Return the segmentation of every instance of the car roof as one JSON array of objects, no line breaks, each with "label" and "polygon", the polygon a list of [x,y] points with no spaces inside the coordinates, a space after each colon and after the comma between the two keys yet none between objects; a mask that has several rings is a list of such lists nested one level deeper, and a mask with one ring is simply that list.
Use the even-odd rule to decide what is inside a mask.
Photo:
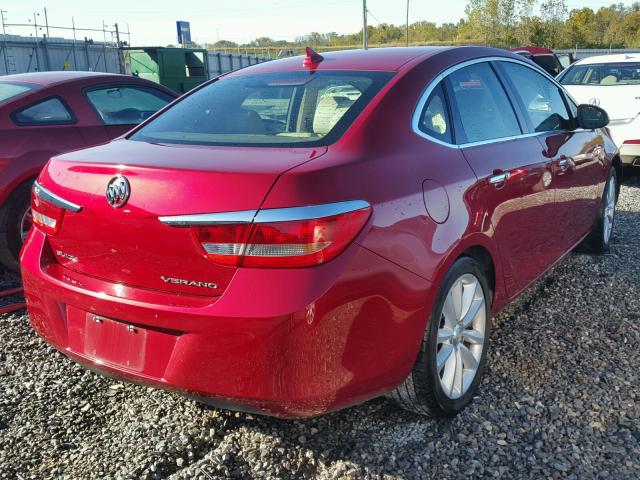
[{"label": "car roof", "polygon": [[[456,58],[460,61],[473,58],[497,56],[527,60],[520,56],[506,50],[476,46],[431,46],[429,47],[391,47],[322,52],[323,60],[310,67],[303,67],[304,56],[291,57],[262,63],[231,72],[224,75],[231,77],[256,74],[306,70],[308,69],[320,71],[324,70],[365,71],[379,71],[396,72],[414,65],[442,53],[457,52]],[[466,54],[467,58],[463,58]]]},{"label": "car roof", "polygon": [[[315,65],[318,70],[357,70],[380,71],[397,71],[405,64],[419,57],[428,57],[452,48],[439,46],[437,47],[395,47],[373,48],[366,50],[362,49],[320,52],[324,60]],[[253,73],[300,70],[302,66],[303,56],[296,56],[262,63],[239,71],[249,70]]]},{"label": "car roof", "polygon": [[640,53],[627,53],[623,54],[613,54],[593,56],[583,59],[579,60],[576,64],[585,65],[591,64],[608,63],[629,63],[640,62]]},{"label": "car roof", "polygon": [[73,71],[49,71],[45,72],[35,72],[7,75],[0,77],[0,81],[13,82],[19,82],[30,83],[45,86],[49,86],[61,83],[77,81],[96,78],[119,79],[134,79],[137,77],[99,72]]}]

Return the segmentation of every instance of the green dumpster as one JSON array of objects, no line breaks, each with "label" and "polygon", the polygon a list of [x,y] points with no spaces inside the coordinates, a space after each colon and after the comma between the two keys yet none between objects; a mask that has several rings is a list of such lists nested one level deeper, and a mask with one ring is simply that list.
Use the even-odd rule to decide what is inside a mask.
[{"label": "green dumpster", "polygon": [[208,80],[208,62],[207,51],[203,49],[159,47],[138,47],[125,49],[124,54],[126,66],[132,75],[150,80],[168,87],[179,93],[183,93]]}]

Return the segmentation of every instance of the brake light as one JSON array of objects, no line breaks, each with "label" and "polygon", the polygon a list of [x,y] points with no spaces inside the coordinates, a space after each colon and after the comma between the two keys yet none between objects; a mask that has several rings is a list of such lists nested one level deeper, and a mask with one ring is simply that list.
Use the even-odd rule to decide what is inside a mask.
[{"label": "brake light", "polygon": [[636,145],[640,144],[640,139],[635,139],[631,140],[626,140],[622,143],[627,144],[632,144]]},{"label": "brake light", "polygon": [[64,215],[65,210],[62,208],[46,201],[37,195],[35,188],[32,192],[31,203],[33,220],[33,224],[49,235],[54,235],[58,233],[60,229]]},{"label": "brake light", "polygon": [[[287,221],[262,221],[259,213],[253,223],[223,224],[193,227],[197,239],[209,259],[215,263],[232,266],[271,268],[294,268],[314,266],[330,261],[345,250],[365,225],[371,213],[371,206],[351,211],[317,218],[299,219]],[[271,212],[267,219],[278,217]]]},{"label": "brake light", "polygon": [[38,228],[50,235],[54,235],[59,232],[64,217],[65,211],[76,212],[80,212],[83,208],[51,192],[43,187],[36,181],[33,186],[31,198],[31,203],[33,219],[33,224]]}]

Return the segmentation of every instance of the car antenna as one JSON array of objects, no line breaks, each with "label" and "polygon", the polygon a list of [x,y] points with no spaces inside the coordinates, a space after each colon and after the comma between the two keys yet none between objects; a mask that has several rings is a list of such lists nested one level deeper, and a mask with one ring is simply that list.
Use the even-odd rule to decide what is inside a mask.
[{"label": "car antenna", "polygon": [[303,62],[303,66],[308,67],[313,67],[324,60],[324,57],[309,47],[305,47],[306,56]]}]

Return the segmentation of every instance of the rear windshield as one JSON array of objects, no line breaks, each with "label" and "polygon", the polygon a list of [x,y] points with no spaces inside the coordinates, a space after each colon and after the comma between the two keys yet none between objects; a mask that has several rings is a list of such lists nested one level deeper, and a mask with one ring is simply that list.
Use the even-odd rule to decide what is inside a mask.
[{"label": "rear windshield", "polygon": [[12,98],[27,92],[33,90],[40,88],[40,86],[34,84],[14,82],[0,82],[0,103],[4,102]]},{"label": "rear windshield", "polygon": [[389,72],[337,71],[308,72],[302,71],[223,78],[188,96],[132,135],[129,139],[150,142],[240,146],[244,145],[261,146],[314,146],[330,144],[340,137],[367,104],[392,76]]},{"label": "rear windshield", "polygon": [[632,62],[626,62],[622,63],[611,63],[580,65],[576,65],[570,68],[559,82],[566,85],[631,85],[640,84],[640,63]]}]

